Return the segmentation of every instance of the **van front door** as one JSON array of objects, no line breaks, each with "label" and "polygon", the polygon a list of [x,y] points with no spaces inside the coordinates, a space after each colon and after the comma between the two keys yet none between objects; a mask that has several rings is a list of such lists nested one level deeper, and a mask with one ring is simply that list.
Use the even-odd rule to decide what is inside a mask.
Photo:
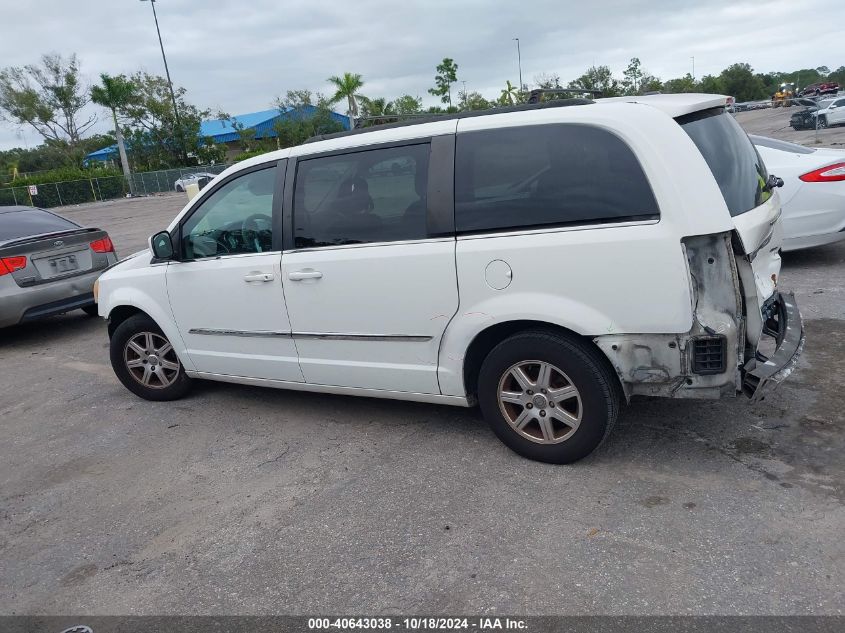
[{"label": "van front door", "polygon": [[301,382],[303,378],[299,366],[285,307],[281,273],[281,237],[275,229],[273,200],[277,177],[283,180],[285,161],[247,171],[215,188],[180,226],[180,261],[169,264],[167,272],[167,289],[173,314],[191,360],[198,372],[213,374]]}]

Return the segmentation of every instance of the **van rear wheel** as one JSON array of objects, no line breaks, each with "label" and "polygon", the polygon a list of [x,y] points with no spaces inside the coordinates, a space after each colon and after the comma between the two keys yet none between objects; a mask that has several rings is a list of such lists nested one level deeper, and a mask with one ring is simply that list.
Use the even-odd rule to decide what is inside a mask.
[{"label": "van rear wheel", "polygon": [[524,457],[543,462],[559,464],[571,463],[587,456],[599,446],[609,434],[618,417],[620,393],[617,377],[599,355],[599,351],[580,341],[551,331],[528,331],[508,338],[495,347],[483,361],[478,382],[478,395],[481,411],[494,433],[510,448]]}]

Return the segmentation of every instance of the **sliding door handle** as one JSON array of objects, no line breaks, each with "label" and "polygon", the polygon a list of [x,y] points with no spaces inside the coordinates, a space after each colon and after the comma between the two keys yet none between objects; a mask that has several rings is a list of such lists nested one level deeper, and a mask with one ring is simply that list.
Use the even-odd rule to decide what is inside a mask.
[{"label": "sliding door handle", "polygon": [[266,273],[258,272],[254,271],[244,276],[244,282],[271,282],[274,278],[274,273]]},{"label": "sliding door handle", "polygon": [[299,281],[311,279],[320,279],[324,275],[319,271],[309,269],[305,269],[300,271],[292,272],[288,275],[289,279],[293,281]]}]

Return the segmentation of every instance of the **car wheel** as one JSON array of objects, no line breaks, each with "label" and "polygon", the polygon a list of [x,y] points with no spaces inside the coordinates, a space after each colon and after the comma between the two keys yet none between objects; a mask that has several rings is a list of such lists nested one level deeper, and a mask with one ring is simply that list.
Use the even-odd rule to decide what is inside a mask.
[{"label": "car wheel", "polygon": [[818,119],[818,127],[819,129],[823,129],[827,128],[828,125],[827,120],[825,116],[820,116]]},{"label": "car wheel", "polygon": [[185,191],[183,187],[181,185],[177,185],[175,189],[177,193],[178,192],[181,193]]},{"label": "car wheel", "polygon": [[609,434],[618,416],[621,390],[617,378],[597,350],[578,340],[550,331],[530,331],[515,335],[503,341],[490,352],[482,364],[478,382],[478,395],[481,411],[494,433],[512,450],[526,458],[554,464],[570,463],[586,457],[598,447]]},{"label": "car wheel", "polygon": [[95,317],[99,316],[98,312],[98,308],[97,304],[89,305],[81,308],[87,316]]},{"label": "car wheel", "polygon": [[110,358],[114,372],[125,387],[140,397],[148,400],[163,401],[179,399],[187,393],[191,386],[191,380],[185,373],[184,369],[171,344],[156,323],[146,315],[137,314],[127,319],[117,327],[112,336],[110,346]]}]

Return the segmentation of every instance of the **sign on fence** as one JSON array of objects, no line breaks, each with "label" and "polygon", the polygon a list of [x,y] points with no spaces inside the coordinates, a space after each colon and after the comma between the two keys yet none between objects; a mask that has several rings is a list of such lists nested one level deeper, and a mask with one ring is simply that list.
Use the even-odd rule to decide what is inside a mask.
[{"label": "sign on fence", "polygon": [[28,189],[31,196],[35,196],[38,195],[38,190],[36,185],[29,185]]}]

